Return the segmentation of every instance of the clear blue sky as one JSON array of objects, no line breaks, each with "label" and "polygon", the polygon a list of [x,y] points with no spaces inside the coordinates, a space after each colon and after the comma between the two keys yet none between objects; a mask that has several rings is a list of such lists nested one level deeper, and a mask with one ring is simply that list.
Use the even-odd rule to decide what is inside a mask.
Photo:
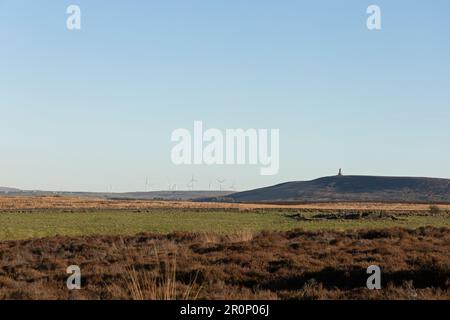
[{"label": "clear blue sky", "polygon": [[[341,166],[345,174],[393,175],[450,177],[450,4],[449,0],[421,1],[382,1],[378,0],[310,1],[172,0],[168,1],[0,0],[0,185],[28,189],[105,191],[110,184],[114,191],[143,190],[147,175],[156,189],[165,189],[170,181],[184,188],[193,173],[199,181],[195,187],[205,189],[219,177],[241,189],[268,185],[289,180],[305,180],[336,173]],[[170,160],[170,133],[177,128],[192,128],[194,120],[203,120],[205,127],[226,128],[279,128],[281,137],[280,173],[275,176],[259,176],[259,166],[174,166]],[[82,30],[73,32],[66,30],[66,7],[71,4],[80,5],[82,12]],[[369,32],[366,27],[366,8],[371,4],[380,5],[382,12],[382,30]]]}]

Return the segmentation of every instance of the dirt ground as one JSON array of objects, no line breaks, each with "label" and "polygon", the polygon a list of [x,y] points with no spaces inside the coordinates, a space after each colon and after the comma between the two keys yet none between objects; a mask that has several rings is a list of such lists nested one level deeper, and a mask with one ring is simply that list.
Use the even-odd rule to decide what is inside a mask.
[{"label": "dirt ground", "polygon": [[[78,237],[72,238],[64,237],[0,242],[0,299],[245,299],[450,299],[450,229],[425,227],[414,230],[399,229],[347,231],[327,231],[309,232],[298,230],[284,232],[240,233],[226,235],[179,233],[164,235],[143,234],[125,237],[113,236]],[[80,265],[82,278],[82,289],[70,291],[66,288],[66,268],[70,265]],[[382,271],[382,290],[368,290],[366,286],[366,269],[371,265],[379,265]]]}]

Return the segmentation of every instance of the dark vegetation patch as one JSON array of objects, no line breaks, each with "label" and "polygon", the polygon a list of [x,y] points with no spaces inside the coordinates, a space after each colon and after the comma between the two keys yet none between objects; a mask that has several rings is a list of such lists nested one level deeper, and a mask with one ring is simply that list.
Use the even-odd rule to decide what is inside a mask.
[{"label": "dark vegetation patch", "polygon": [[[450,229],[425,227],[412,230],[397,228],[391,229],[348,231],[312,231],[296,230],[285,232],[263,232],[256,234],[247,233],[228,235],[182,233],[172,233],[168,235],[144,234],[129,236],[56,237],[30,240],[0,242],[0,299],[163,299],[167,298],[232,299],[450,299]],[[83,290],[69,291],[66,287],[66,267],[73,264],[81,266]],[[383,290],[371,291],[365,288],[367,277],[366,268],[373,264],[381,266]]]}]

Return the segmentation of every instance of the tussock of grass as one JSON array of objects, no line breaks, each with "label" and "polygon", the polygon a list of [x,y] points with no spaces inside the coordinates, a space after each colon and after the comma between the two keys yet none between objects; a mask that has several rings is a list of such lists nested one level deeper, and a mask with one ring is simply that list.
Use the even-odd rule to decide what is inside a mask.
[{"label": "tussock of grass", "polygon": [[181,288],[177,284],[177,262],[176,255],[169,255],[166,250],[162,260],[159,259],[158,249],[154,246],[157,268],[156,272],[146,271],[137,271],[132,264],[126,267],[126,271],[123,276],[125,287],[130,296],[131,300],[196,300],[201,289],[201,285],[197,285],[198,272],[192,280]]}]

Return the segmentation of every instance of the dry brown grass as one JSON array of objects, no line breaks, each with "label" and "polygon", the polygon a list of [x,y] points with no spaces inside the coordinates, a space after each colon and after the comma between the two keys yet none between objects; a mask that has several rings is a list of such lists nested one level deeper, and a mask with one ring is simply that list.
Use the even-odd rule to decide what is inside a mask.
[{"label": "dry brown grass", "polygon": [[233,232],[226,234],[220,234],[212,232],[208,232],[200,233],[197,236],[199,240],[203,243],[208,244],[215,244],[224,242],[235,243],[252,241],[254,236],[254,232],[246,230],[242,230],[244,231],[239,231]]},{"label": "dry brown grass", "polygon": [[[241,234],[230,237],[224,235],[181,233],[174,233],[166,235],[142,234],[136,236],[58,237],[42,239],[0,242],[0,298],[5,299],[228,299],[450,299],[450,229],[426,227],[414,230],[392,229],[350,231],[311,231],[297,230],[285,232],[264,232],[256,234]],[[379,265],[382,269],[383,290],[371,291],[365,288],[367,267],[373,264]],[[66,267],[73,264],[80,265],[82,274],[82,290],[68,291],[65,286]]]},{"label": "dry brown grass", "polygon": [[[259,209],[275,209],[279,208],[288,209],[334,210],[338,209],[343,210],[362,210],[405,211],[430,211],[430,204],[388,203],[360,203],[356,202],[326,203],[294,204],[248,204],[226,203],[215,203],[180,201],[158,201],[136,200],[112,200],[89,198],[58,196],[38,196],[34,197],[24,196],[22,197],[0,196],[0,210],[25,210],[48,209],[65,209],[69,210],[88,209],[124,209],[128,210],[139,209],[164,208],[207,209],[238,209],[244,211]],[[450,211],[450,204],[444,204],[437,206],[442,210]]]},{"label": "dry brown grass", "polygon": [[201,289],[201,285],[196,284],[198,274],[185,286],[181,290],[177,283],[177,260],[175,254],[170,254],[165,250],[164,260],[160,260],[158,252],[158,248],[154,246],[156,265],[160,267],[154,273],[147,270],[137,270],[133,265],[126,267],[126,271],[123,276],[123,280],[132,300],[175,300],[179,299],[186,300],[196,300]]}]

